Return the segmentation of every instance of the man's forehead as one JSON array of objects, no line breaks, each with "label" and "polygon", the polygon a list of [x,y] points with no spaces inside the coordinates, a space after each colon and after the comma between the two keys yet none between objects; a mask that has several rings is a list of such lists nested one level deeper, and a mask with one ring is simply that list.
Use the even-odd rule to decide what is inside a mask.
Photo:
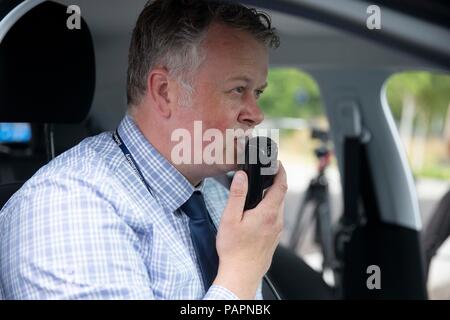
[{"label": "man's forehead", "polygon": [[222,23],[213,22],[209,28],[206,35],[204,40],[204,44],[206,47],[219,48],[223,50],[227,48],[233,48],[237,45],[241,46],[257,46],[265,48],[265,45],[259,41],[251,34],[247,31],[237,29],[226,25]]},{"label": "man's forehead", "polygon": [[257,85],[263,85],[266,78],[268,69],[268,49],[259,41],[254,38],[250,33],[219,24],[212,25],[203,44],[206,56],[201,68],[208,74],[215,77],[217,81],[240,80],[251,82],[257,82]]},{"label": "man's forehead", "polygon": [[268,61],[264,59],[250,59],[239,58],[235,59],[231,56],[227,56],[222,59],[212,59],[204,64],[204,68],[208,69],[207,73],[214,77],[216,81],[223,83],[244,82],[250,85],[265,87],[268,74]]},{"label": "man's forehead", "polygon": [[212,40],[205,44],[203,48],[205,50],[206,58],[210,63],[224,65],[228,65],[228,68],[233,68],[234,64],[238,63],[241,67],[245,65],[251,67],[257,64],[268,64],[268,49],[263,45],[249,35],[244,38],[238,40],[233,38],[228,35],[223,35],[214,41]]},{"label": "man's forehead", "polygon": [[[241,81],[246,82],[252,84],[256,81],[253,76],[249,75],[244,75],[232,75],[227,78],[226,81],[227,82]],[[267,87],[268,84],[266,80],[261,86],[263,88]]]}]

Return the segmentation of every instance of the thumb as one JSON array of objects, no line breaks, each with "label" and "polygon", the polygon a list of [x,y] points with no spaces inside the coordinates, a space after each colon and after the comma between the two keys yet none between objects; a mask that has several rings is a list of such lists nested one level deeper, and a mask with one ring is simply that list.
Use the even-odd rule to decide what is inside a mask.
[{"label": "thumb", "polygon": [[246,197],[248,189],[248,181],[246,173],[243,171],[239,171],[235,173],[230,189],[228,201],[224,213],[224,219],[230,219],[238,221],[242,220],[242,214],[244,209]]}]

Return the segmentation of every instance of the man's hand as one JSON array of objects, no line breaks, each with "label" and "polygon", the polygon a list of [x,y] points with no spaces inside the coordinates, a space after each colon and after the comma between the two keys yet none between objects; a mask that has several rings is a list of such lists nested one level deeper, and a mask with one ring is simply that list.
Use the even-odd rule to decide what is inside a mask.
[{"label": "man's hand", "polygon": [[214,284],[222,286],[230,290],[242,299],[253,299],[260,281],[270,266],[274,252],[279,242],[281,233],[283,229],[283,219],[284,199],[287,191],[286,172],[279,161],[279,170],[271,187],[267,190],[263,199],[255,208],[243,212],[248,188],[247,175],[242,170],[236,173],[230,188],[228,203],[223,213],[217,236],[216,244],[219,257],[219,269]]}]

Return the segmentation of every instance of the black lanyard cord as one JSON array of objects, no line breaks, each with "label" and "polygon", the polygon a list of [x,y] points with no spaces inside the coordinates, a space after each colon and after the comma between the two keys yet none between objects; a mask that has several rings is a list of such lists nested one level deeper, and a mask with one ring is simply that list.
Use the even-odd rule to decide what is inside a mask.
[{"label": "black lanyard cord", "polygon": [[127,161],[143,183],[146,187],[150,194],[156,199],[156,198],[151,188],[145,180],[144,177],[139,168],[133,157],[121,138],[118,132],[118,130],[116,130],[113,134],[113,139],[123,153]]}]

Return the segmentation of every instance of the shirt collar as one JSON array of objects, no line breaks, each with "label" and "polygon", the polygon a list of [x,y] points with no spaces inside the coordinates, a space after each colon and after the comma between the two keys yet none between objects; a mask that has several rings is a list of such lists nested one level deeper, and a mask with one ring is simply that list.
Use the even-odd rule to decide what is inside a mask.
[{"label": "shirt collar", "polygon": [[128,113],[121,122],[118,128],[118,132],[124,143],[133,157],[145,180],[160,203],[162,205],[171,212],[175,211],[188,200],[194,191],[199,189],[202,190],[204,185],[203,181],[195,189],[190,183],[164,156],[160,154],[144,136],[131,117]]},{"label": "shirt collar", "polygon": [[202,181],[194,188],[194,191],[198,191],[202,193],[203,193],[204,185],[205,185],[204,180],[200,180]]}]

